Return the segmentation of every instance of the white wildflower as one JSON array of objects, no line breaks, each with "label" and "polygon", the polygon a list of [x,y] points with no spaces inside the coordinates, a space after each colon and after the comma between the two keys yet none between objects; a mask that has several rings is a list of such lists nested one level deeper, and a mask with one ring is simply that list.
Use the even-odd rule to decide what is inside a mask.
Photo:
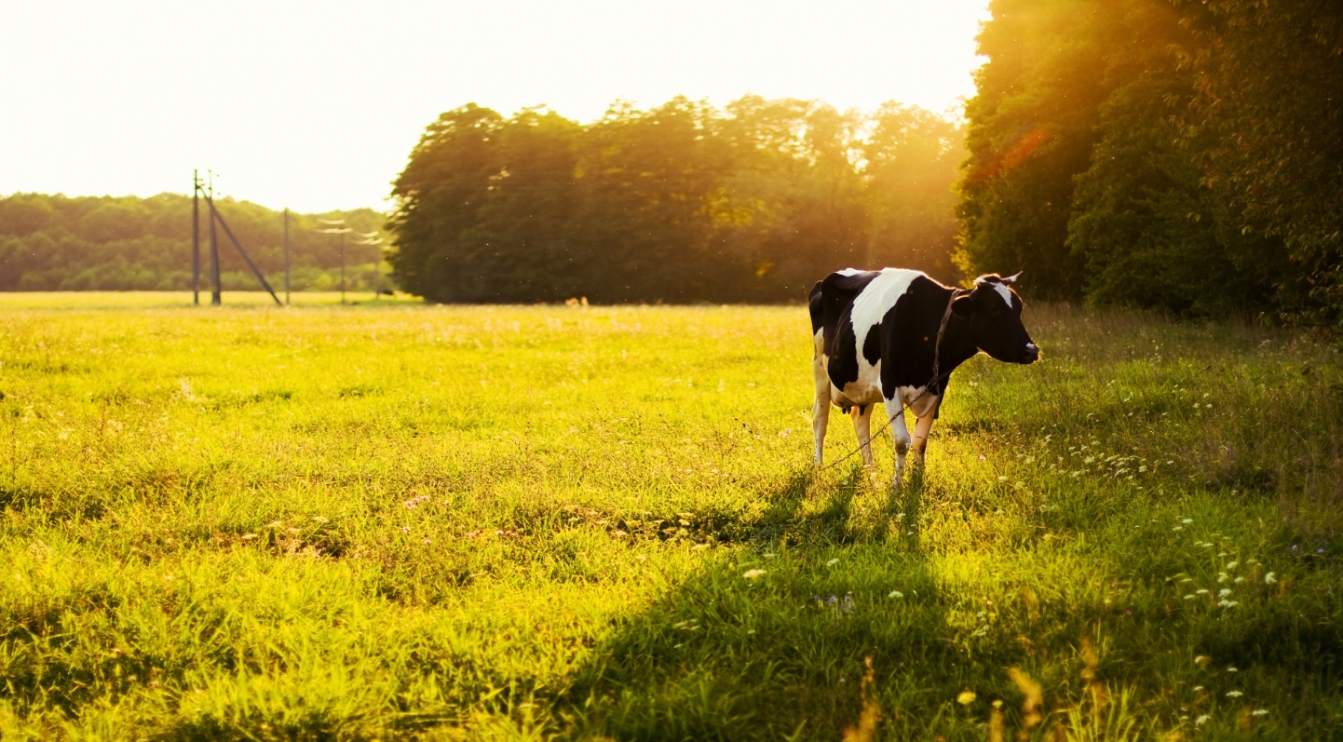
[{"label": "white wildflower", "polygon": [[1277,581],[1275,574],[1275,572],[1269,571],[1265,576],[1264,580],[1266,584],[1275,584]]},{"label": "white wildflower", "polygon": [[902,598],[904,597],[903,593],[897,590],[892,590],[888,595],[889,598]]},{"label": "white wildflower", "polygon": [[746,579],[756,579],[766,574],[766,570],[757,568],[745,571],[742,576]]}]

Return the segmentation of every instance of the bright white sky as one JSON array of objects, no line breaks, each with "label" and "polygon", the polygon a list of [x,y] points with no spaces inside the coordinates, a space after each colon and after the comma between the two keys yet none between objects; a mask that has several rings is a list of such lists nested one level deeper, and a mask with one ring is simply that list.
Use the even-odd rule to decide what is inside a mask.
[{"label": "bright white sky", "polygon": [[824,100],[841,108],[871,109],[890,99],[943,111],[973,94],[974,40],[988,0],[660,0],[474,0],[360,2],[353,0],[233,0],[229,2],[9,0],[0,4],[0,195],[29,191],[78,195],[150,195],[165,191],[188,192],[192,168],[216,170],[216,192],[274,207],[308,212],[365,206],[385,209],[387,193],[425,126],[440,113],[472,101],[507,114],[538,103],[582,122],[596,120],[617,97],[647,108],[680,94],[722,105],[744,94]]}]

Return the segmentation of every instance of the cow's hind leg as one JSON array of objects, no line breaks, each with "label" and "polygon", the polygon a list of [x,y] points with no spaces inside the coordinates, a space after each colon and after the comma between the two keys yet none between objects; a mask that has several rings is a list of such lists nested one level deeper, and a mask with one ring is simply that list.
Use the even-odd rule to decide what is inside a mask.
[{"label": "cow's hind leg", "polygon": [[865,466],[870,467],[875,466],[871,447],[870,423],[874,405],[856,405],[851,412],[855,432]]},{"label": "cow's hind leg", "polygon": [[914,455],[914,466],[922,468],[925,458],[925,451],[932,426],[935,420],[938,403],[934,402],[923,415],[918,417],[912,437],[911,447]]},{"label": "cow's hind leg", "polygon": [[823,463],[823,452],[824,440],[826,435],[831,404],[831,383],[825,365],[824,357],[820,351],[821,335],[819,331],[816,336],[817,349],[814,356],[815,397],[813,406],[812,423],[815,444],[814,463],[819,466]]},{"label": "cow's hind leg", "polygon": [[906,424],[903,406],[898,399],[884,401],[892,432],[896,460],[893,487],[900,487],[907,453],[911,445],[911,437]]}]

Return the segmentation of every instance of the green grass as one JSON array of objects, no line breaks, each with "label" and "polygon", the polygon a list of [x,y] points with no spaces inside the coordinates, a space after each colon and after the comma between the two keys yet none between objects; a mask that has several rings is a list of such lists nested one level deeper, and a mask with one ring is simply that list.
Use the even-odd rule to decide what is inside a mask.
[{"label": "green grass", "polygon": [[[1047,357],[1030,368],[974,359],[958,371],[930,444],[927,471],[892,494],[890,436],[879,441],[876,473],[848,462],[819,472],[810,467],[810,338],[803,308],[330,306],[330,296],[284,311],[253,304],[190,310],[179,295],[0,295],[0,738],[353,739],[395,738],[838,739],[863,713],[864,658],[873,661],[868,708],[880,708],[877,739],[982,740],[1022,730],[1026,692],[1007,672],[1015,667],[1043,688],[1033,739],[1337,739],[1343,737],[1343,376],[1336,347],[1299,335],[1232,324],[1178,325],[1150,316],[1033,307],[1025,319]],[[831,461],[854,448],[850,426],[836,413],[827,447]]]}]

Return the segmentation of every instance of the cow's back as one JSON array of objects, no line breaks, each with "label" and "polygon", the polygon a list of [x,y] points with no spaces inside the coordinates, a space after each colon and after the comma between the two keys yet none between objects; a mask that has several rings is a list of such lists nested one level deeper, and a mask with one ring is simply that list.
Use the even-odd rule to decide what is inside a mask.
[{"label": "cow's back", "polygon": [[888,268],[881,271],[859,271],[851,269],[829,275],[813,288],[809,302],[814,332],[822,332],[818,349],[825,355],[827,374],[836,391],[853,403],[864,404],[873,402],[880,394],[879,365],[882,359],[884,334],[881,330],[882,323],[915,280],[931,280],[919,271]]}]

